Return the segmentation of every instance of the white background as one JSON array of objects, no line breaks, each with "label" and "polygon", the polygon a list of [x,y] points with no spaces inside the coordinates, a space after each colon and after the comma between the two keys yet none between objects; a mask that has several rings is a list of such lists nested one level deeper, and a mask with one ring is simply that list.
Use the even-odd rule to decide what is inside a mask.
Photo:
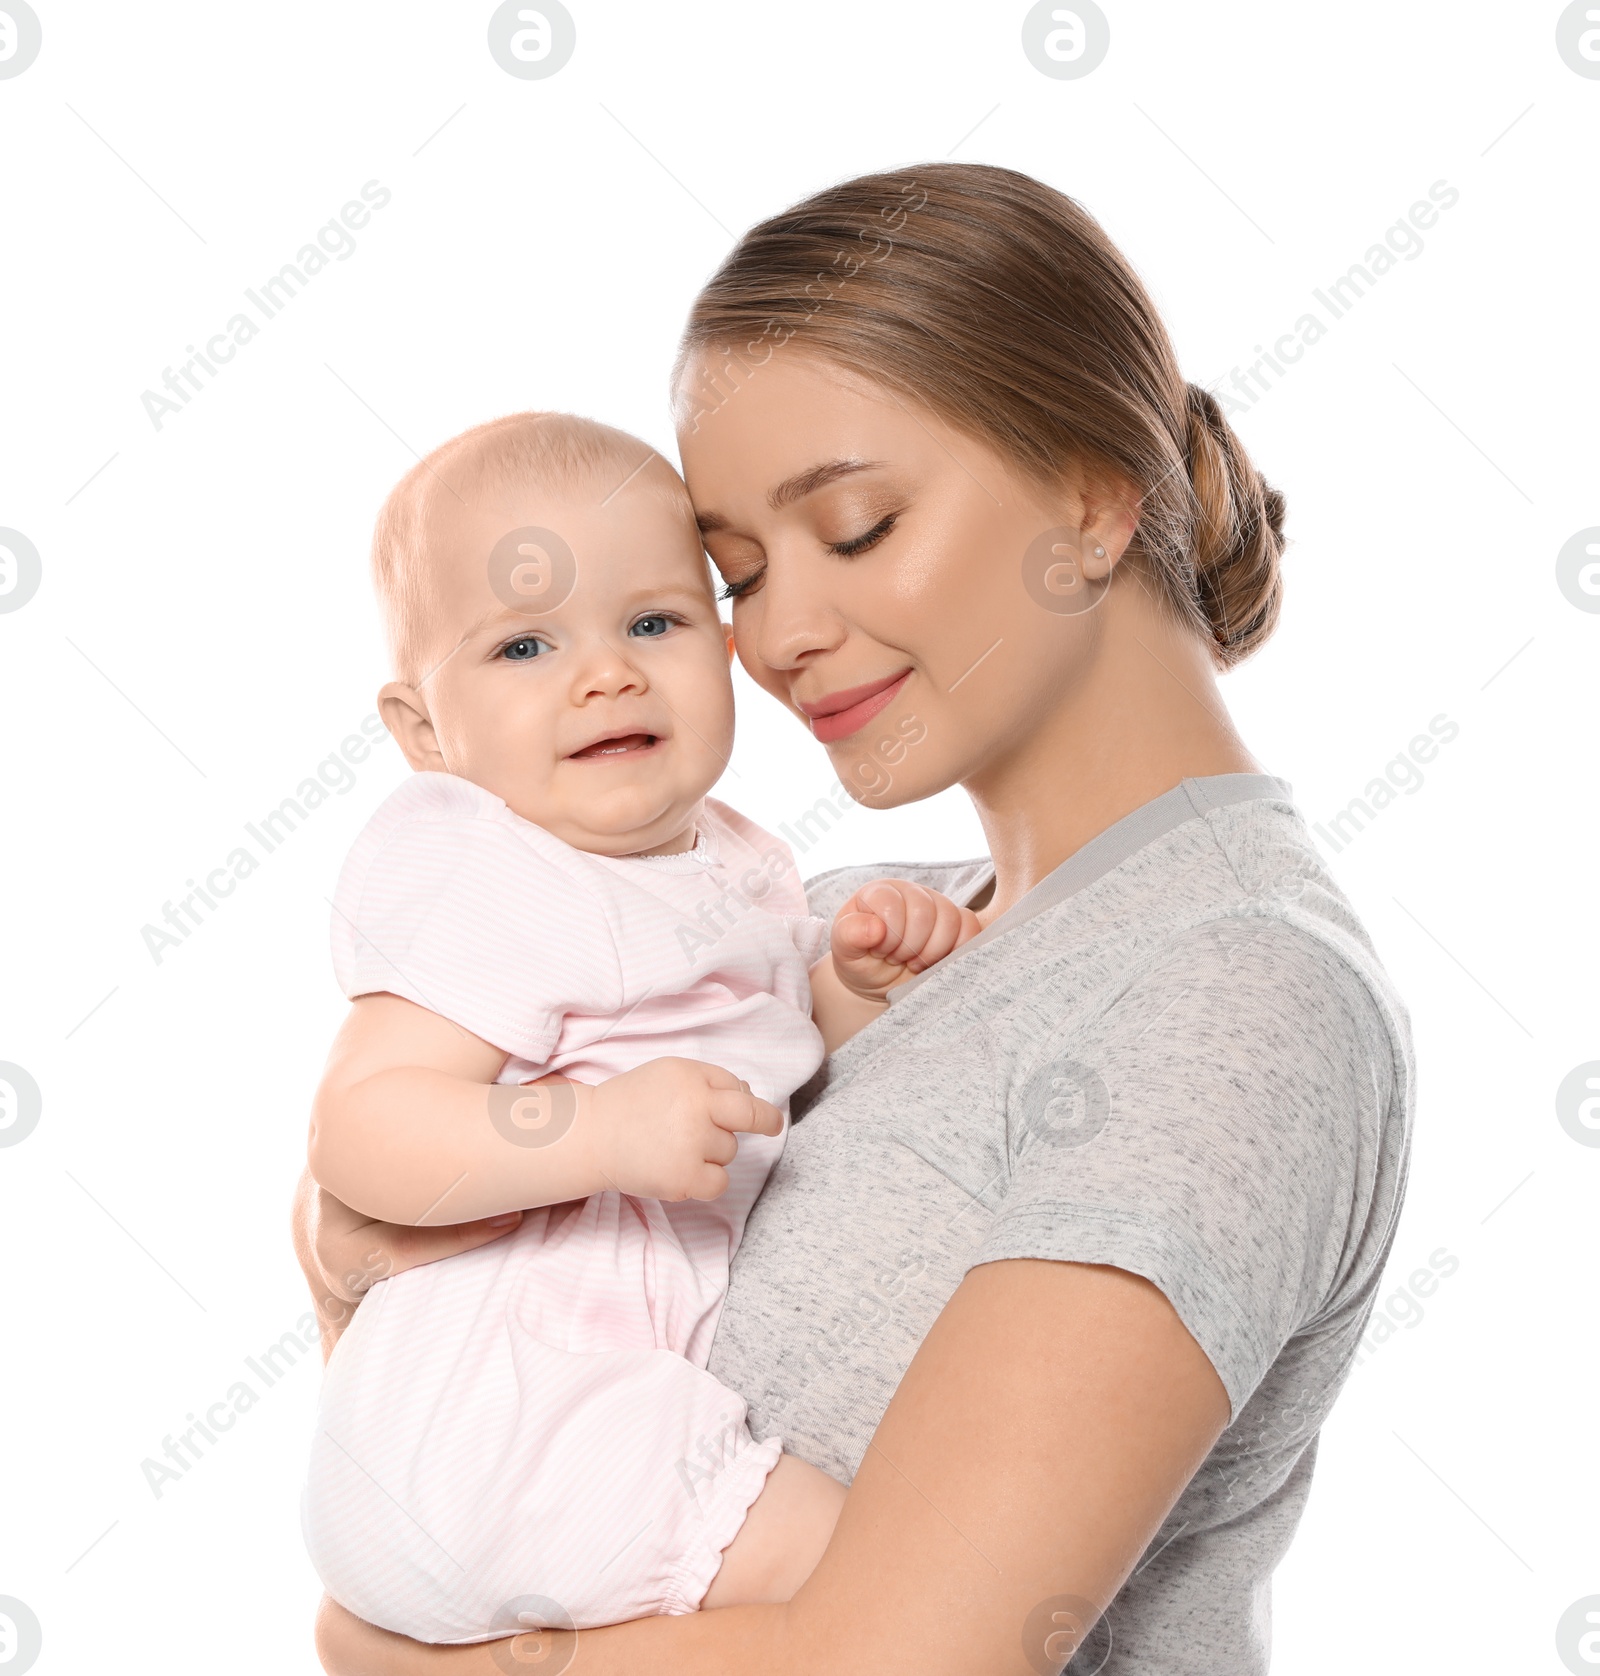
[{"label": "white background", "polygon": [[[374,509],[416,454],[483,418],[526,407],[574,409],[637,431],[673,455],[665,381],[684,311],[739,229],[837,177],[949,156],[1022,168],[1077,197],[1130,256],[1165,314],[1189,378],[1215,386],[1252,361],[1441,179],[1460,199],[1235,427],[1289,505],[1288,600],[1277,638],[1223,687],[1254,754],[1325,824],[1441,713],[1460,735],[1332,861],[1412,1011],[1422,1073],[1412,1181],[1384,1299],[1442,1247],[1460,1266],[1355,1372],[1325,1432],[1310,1508],[1274,1591],[1277,1672],[1558,1671],[1556,1620],[1599,1586],[1595,1253],[1600,1157],[1556,1121],[1560,1079],[1600,1055],[1595,760],[1600,620],[1557,590],[1557,550],[1597,523],[1594,172],[1600,91],[1556,53],[1557,6],[1112,3],[1106,61],[1081,80],[1048,79],[1022,53],[1023,4],[670,5],[574,0],[577,52],[551,79],[515,80],[486,51],[487,3],[151,7],[37,3],[45,42],[36,64],[1,85],[0,517],[42,553],[38,596],[0,621],[5,770],[1,1053],[43,1088],[38,1129],[0,1154],[6,1298],[0,1594],[23,1599],[45,1626],[39,1671],[310,1671],[315,1579],[301,1550],[296,1501],[318,1378],[310,1355],[269,1391],[244,1368],[307,1310],[286,1227],[310,1092],[343,1006],[328,967],[326,898],[348,842],[404,770],[387,744],[159,966],[140,933],[358,727],[384,674],[364,559]],[[187,407],[155,429],[139,400],[374,178],[393,200]],[[720,794],[770,827],[801,814],[832,783],[823,754],[741,678],[741,744]],[[851,812],[802,865],[976,854],[981,838],[958,793],[891,813]],[[243,1377],[261,1398],[179,1483],[152,1494],[140,1463]]]}]

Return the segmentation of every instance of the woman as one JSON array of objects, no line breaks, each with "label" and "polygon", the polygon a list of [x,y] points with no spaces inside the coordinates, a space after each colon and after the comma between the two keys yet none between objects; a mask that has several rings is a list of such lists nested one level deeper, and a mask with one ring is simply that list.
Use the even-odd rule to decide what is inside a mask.
[{"label": "woman", "polygon": [[[819,914],[885,870],[933,884],[976,908],[985,930],[944,963],[902,986],[890,1011],[837,1052],[795,1106],[801,1118],[747,1228],[710,1367],[750,1401],[751,1426],[851,1484],[833,1543],[793,1601],[454,1649],[422,1649],[325,1607],[318,1638],[327,1669],[350,1676],[565,1668],[604,1673],[981,1672],[1253,1673],[1268,1667],[1270,1579],[1305,1505],[1319,1429],[1352,1361],[1391,1240],[1405,1176],[1413,1072],[1406,1015],[1278,781],[1262,774],[1231,726],[1214,678],[1265,640],[1277,618],[1283,500],[1260,480],[1208,393],[1184,382],[1150,298],[1101,230],[1072,200],[1009,170],[945,164],[846,182],[750,231],[694,304],[675,384],[684,472],[732,607],[738,654],[752,677],[808,724],[862,802],[898,806],[960,783],[980,814],[991,858],[942,866],[845,869],[811,883]],[[356,1298],[367,1277],[493,1237],[498,1230],[365,1228],[308,1189],[300,1222],[307,1271],[323,1299]]]}]

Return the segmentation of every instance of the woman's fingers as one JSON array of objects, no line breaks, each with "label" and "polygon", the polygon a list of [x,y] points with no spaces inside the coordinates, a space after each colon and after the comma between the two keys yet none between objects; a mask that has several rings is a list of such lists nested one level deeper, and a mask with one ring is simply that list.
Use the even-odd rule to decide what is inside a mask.
[{"label": "woman's fingers", "polygon": [[331,1294],[347,1302],[358,1302],[375,1282],[393,1274],[480,1246],[504,1236],[519,1224],[523,1213],[515,1211],[469,1223],[414,1227],[381,1222],[365,1217],[318,1187],[314,1196],[310,1247]]}]

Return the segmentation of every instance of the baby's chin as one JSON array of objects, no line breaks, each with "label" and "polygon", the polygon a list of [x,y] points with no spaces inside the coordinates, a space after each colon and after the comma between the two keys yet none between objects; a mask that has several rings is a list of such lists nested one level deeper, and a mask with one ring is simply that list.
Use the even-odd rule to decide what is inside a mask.
[{"label": "baby's chin", "polygon": [[661,849],[685,851],[693,847],[693,825],[706,793],[668,798],[619,789],[581,809],[544,803],[536,807],[521,807],[516,800],[506,799],[512,810],[575,849],[588,853],[620,857]]}]

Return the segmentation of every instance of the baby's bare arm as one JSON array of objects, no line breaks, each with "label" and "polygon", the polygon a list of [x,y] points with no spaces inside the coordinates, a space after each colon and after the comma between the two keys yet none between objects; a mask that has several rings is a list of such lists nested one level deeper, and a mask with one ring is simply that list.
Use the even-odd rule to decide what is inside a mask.
[{"label": "baby's bare arm", "polygon": [[594,1086],[565,1082],[527,1087],[492,1082],[508,1058],[503,1051],[427,1010],[391,994],[356,999],[336,1041],[313,1106],[308,1162],[316,1182],[344,1204],[381,1221],[411,1225],[456,1223],[582,1198],[606,1188],[667,1201],[714,1198],[724,1191],[739,1132],[780,1133],[782,1115],[725,1069],[686,1059],[659,1058]]},{"label": "baby's bare arm", "polygon": [[[335,1041],[313,1106],[308,1153],[313,1176],[332,1195],[368,1216],[406,1225],[456,1223],[586,1196],[604,1186],[576,1111],[581,1091],[573,1084],[527,1090],[493,1083],[508,1057],[502,1050],[424,1008],[388,993],[357,998]],[[546,1122],[542,1136],[536,1126],[542,1101]]]}]

